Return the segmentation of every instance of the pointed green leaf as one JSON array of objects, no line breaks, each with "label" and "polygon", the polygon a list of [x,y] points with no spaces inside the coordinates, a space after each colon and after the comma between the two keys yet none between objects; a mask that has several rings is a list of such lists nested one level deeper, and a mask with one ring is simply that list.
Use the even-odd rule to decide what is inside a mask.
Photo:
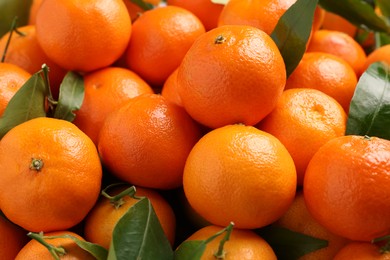
[{"label": "pointed green leaf", "polygon": [[66,235],[50,236],[43,236],[44,239],[49,239],[63,238],[67,238],[73,240],[79,247],[88,252],[98,260],[105,260],[107,259],[108,251],[103,247],[97,244],[91,243],[87,241],[83,240],[81,240],[73,235],[65,234]]},{"label": "pointed green leaf", "polygon": [[150,10],[154,8],[154,5],[149,3],[142,0],[128,0],[126,1],[130,1],[140,7],[141,9],[146,10]]},{"label": "pointed green leaf", "polygon": [[9,32],[14,17],[18,17],[18,26],[22,26],[27,24],[28,20],[30,7],[33,0],[1,0],[0,3],[0,37],[4,35],[5,33]]},{"label": "pointed green leaf", "polygon": [[68,72],[64,78],[60,86],[59,98],[58,103],[55,109],[54,114],[54,118],[63,119],[72,122],[76,116],[73,112],[81,107],[84,97],[84,81],[82,76],[74,72]]},{"label": "pointed green leaf", "polygon": [[297,0],[283,15],[279,20],[271,36],[278,47],[283,57],[286,67],[287,77],[291,74],[299,63],[306,49],[306,44],[310,35],[312,27],[312,23],[317,2],[317,0]]},{"label": "pointed green leaf", "polygon": [[304,255],[328,246],[328,241],[316,238],[300,233],[292,231],[286,228],[271,225],[266,227],[256,230],[255,231],[270,244],[274,251],[277,256],[277,260],[293,260],[298,259]]},{"label": "pointed green leaf", "polygon": [[347,124],[346,135],[366,135],[379,137],[390,140],[390,67],[387,63],[377,62],[372,64],[360,78],[351,102]]},{"label": "pointed green leaf", "polygon": [[188,241],[184,241],[178,248],[175,252],[174,257],[175,260],[200,260],[206,248],[207,242],[206,240],[190,240]]},{"label": "pointed green leaf", "polygon": [[387,17],[390,22],[390,1],[386,0],[375,0],[375,3],[379,8],[383,16]]},{"label": "pointed green leaf", "polygon": [[375,31],[380,31],[390,33],[390,28],[388,24],[386,24],[385,20],[381,18],[376,14],[374,10],[370,4],[363,0],[318,0],[321,7],[328,11],[339,15],[345,18],[349,21],[357,26],[367,29]]},{"label": "pointed green leaf", "polygon": [[3,115],[0,119],[0,139],[11,129],[15,126],[34,118],[46,116],[45,107],[45,100],[47,93],[46,87],[42,78],[40,74],[42,72],[37,72],[30,77],[26,82],[15,94],[9,102],[5,110]]},{"label": "pointed green leaf", "polygon": [[130,208],[124,216],[120,218],[115,227],[113,232],[113,236],[109,251],[108,259],[112,260],[116,259],[120,260],[135,259],[157,259],[161,260],[168,259],[173,259],[173,251],[168,240],[165,235],[149,199],[144,197]]}]

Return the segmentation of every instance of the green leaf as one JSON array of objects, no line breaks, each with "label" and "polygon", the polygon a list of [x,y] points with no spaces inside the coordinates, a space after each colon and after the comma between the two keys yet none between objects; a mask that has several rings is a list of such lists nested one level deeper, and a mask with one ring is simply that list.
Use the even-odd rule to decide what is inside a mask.
[{"label": "green leaf", "polygon": [[286,228],[271,225],[254,231],[257,233],[269,243],[273,249],[276,255],[278,260],[293,260],[298,259],[304,255],[328,246],[328,241],[316,238],[300,233],[292,231]]},{"label": "green leaf", "polygon": [[82,76],[74,72],[68,72],[64,78],[60,86],[59,97],[58,103],[55,109],[54,114],[54,118],[63,119],[72,122],[76,116],[73,112],[81,107],[84,97],[84,81]]},{"label": "green leaf", "polygon": [[184,241],[178,248],[175,252],[174,259],[177,260],[200,260],[206,248],[207,242],[206,240],[190,240],[188,241]]},{"label": "green leaf", "polygon": [[68,238],[73,240],[78,246],[88,252],[98,260],[106,260],[108,255],[108,251],[103,247],[97,244],[91,243],[90,242],[78,239],[78,238],[71,235],[65,234],[67,235],[58,236],[54,236],[57,237]]},{"label": "green leaf", "polygon": [[173,251],[166,237],[149,199],[143,197],[131,207],[117,223],[113,231],[113,236],[109,251],[108,259],[111,260],[116,259],[120,260],[124,259],[157,259],[161,260],[168,259],[173,259]]},{"label": "green leaf", "polygon": [[1,0],[0,3],[0,37],[2,36],[10,30],[12,22],[14,17],[18,17],[18,26],[22,26],[27,24],[28,20],[30,7],[33,0]]},{"label": "green leaf", "polygon": [[144,10],[150,10],[154,8],[154,5],[143,1],[144,0],[126,0],[129,1],[135,4]]},{"label": "green leaf", "polygon": [[347,124],[346,135],[366,135],[379,137],[390,140],[390,68],[388,64],[380,62],[375,62],[363,73],[359,80],[353,97],[350,106]]},{"label": "green leaf", "polygon": [[321,7],[328,11],[339,15],[343,17],[352,23],[364,29],[376,31],[380,31],[390,33],[390,28],[388,24],[382,18],[377,15],[371,5],[363,0],[318,0]]},{"label": "green leaf", "polygon": [[376,0],[375,3],[379,8],[383,16],[388,17],[386,18],[390,19],[390,1],[386,0]]},{"label": "green leaf", "polygon": [[18,125],[31,119],[39,117],[46,117],[45,106],[45,101],[47,93],[47,89],[43,80],[40,74],[42,72],[37,72],[30,77],[25,83],[15,94],[9,102],[5,110],[3,115],[0,119],[0,138],[2,138],[9,130]]},{"label": "green leaf", "polygon": [[282,16],[279,20],[274,30],[271,34],[271,36],[278,47],[283,57],[286,67],[287,77],[291,74],[299,63],[306,49],[306,44],[309,38],[311,32],[314,13],[318,0],[297,0]]}]

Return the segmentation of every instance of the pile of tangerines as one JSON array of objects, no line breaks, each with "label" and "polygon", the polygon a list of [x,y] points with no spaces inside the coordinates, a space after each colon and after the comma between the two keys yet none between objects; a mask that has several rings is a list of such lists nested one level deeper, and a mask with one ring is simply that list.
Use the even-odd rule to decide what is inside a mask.
[{"label": "pile of tangerines", "polygon": [[[273,225],[327,241],[327,246],[305,255],[301,259],[353,259],[367,255],[368,259],[383,259],[390,256],[371,240],[390,234],[390,141],[377,137],[345,134],[350,104],[360,77],[371,64],[377,61],[390,61],[390,44],[369,52],[353,37],[359,29],[344,19],[317,6],[306,51],[295,70],[287,76],[284,60],[276,44],[270,36],[280,18],[297,0],[230,0],[225,5],[208,0],[167,0],[165,4],[156,0],[141,4],[154,6],[146,11],[129,0],[34,0],[30,10],[29,23],[3,35],[0,41],[0,52],[6,51],[0,67],[0,113],[3,114],[12,97],[45,63],[48,67],[51,92],[54,98],[60,97],[61,83],[69,70],[82,76],[84,84],[83,102],[73,121],[43,116],[28,120],[10,129],[2,138],[0,144],[0,210],[4,214],[0,219],[0,259],[49,259],[54,255],[47,247],[60,256],[73,256],[77,259],[95,259],[92,255],[77,246],[74,241],[60,235],[69,234],[109,250],[114,228],[119,219],[143,196],[149,199],[172,249],[176,250],[184,240],[206,240],[234,222],[234,227],[223,248],[225,259],[276,259],[274,248],[254,230]],[[212,259],[220,244],[222,234],[207,244],[202,259]],[[43,243],[25,236],[29,232],[58,237]],[[183,232],[183,222],[191,224],[190,232]]]}]

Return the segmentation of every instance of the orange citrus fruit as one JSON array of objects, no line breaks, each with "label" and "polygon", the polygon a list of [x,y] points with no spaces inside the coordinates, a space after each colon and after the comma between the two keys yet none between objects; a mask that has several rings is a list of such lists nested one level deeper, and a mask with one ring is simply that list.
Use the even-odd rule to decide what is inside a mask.
[{"label": "orange citrus fruit", "polygon": [[[138,5],[129,0],[123,0],[123,1],[125,4],[129,14],[132,22],[134,22],[145,10],[143,9]],[[156,6],[162,1],[159,0],[144,0],[145,3],[148,3],[153,5]]]},{"label": "orange citrus fruit", "polygon": [[[66,255],[60,256],[60,259],[77,259],[90,260],[97,259],[88,252],[81,248],[70,238],[53,238],[44,240],[52,246],[64,248],[65,254]],[[36,240],[32,239],[31,241],[26,244],[18,254],[15,259],[16,260],[36,259],[45,260],[52,260],[53,256],[46,247]],[[57,231],[44,234],[44,235],[49,237],[54,236],[69,235],[75,237],[80,240],[85,241],[81,236],[73,232],[69,231]]]},{"label": "orange citrus fruit", "polygon": [[[49,68],[49,78],[53,96],[57,99],[59,91],[59,87],[66,73],[66,70],[62,68],[51,60],[47,56],[41,47],[38,43],[36,35],[36,29],[34,25],[29,25],[18,28],[18,31],[22,32],[25,35],[20,35],[16,33],[13,33],[10,43],[9,43],[6,55],[5,62],[11,63],[19,66],[28,72],[33,74],[41,70],[43,64],[46,64]],[[0,39],[0,53],[5,49],[9,36],[9,32]]]},{"label": "orange citrus fruit", "polygon": [[333,259],[334,260],[352,260],[350,259],[359,260],[390,260],[390,252],[380,252],[380,247],[377,245],[369,242],[365,242],[353,241],[343,247],[336,255]]},{"label": "orange citrus fruit", "polygon": [[283,91],[286,80],[286,72],[283,59],[276,45],[268,34],[254,27],[241,25],[228,25],[216,28],[203,34],[191,47],[185,56],[179,68],[177,77],[178,91],[185,109],[196,121],[211,128],[217,128],[229,124],[242,123],[246,125],[254,125],[266,116],[275,106]]},{"label": "orange citrus fruit", "polygon": [[301,260],[325,260],[332,259],[335,255],[345,244],[349,242],[347,239],[332,233],[319,224],[311,215],[308,211],[304,199],[303,194],[300,190],[296,195],[294,201],[286,213],[279,219],[275,223],[275,225],[286,228],[292,231],[307,235],[315,238],[325,240],[328,242],[328,246],[306,254],[298,259]]},{"label": "orange citrus fruit", "polygon": [[227,226],[230,222],[234,222],[236,227],[248,229],[259,228],[274,222],[285,213],[294,199],[296,187],[296,173],[294,163],[286,148],[273,136],[251,126],[237,125],[228,125],[211,131],[202,137],[190,152],[185,165],[183,179],[183,186],[186,198],[190,204],[201,216],[214,225]]},{"label": "orange citrus fruit", "polygon": [[[250,230],[233,229],[229,239],[224,245],[224,255],[223,259],[230,260],[236,259],[259,260],[277,260],[276,256],[270,245],[262,238]],[[210,225],[200,229],[188,237],[185,241],[202,240],[206,240],[223,229],[221,226]],[[211,260],[216,259],[215,254],[219,248],[219,243],[226,233],[223,233],[207,244],[205,250],[200,259],[203,260]]]},{"label": "orange citrus fruit", "polygon": [[335,99],[344,109],[347,113],[349,110],[349,106],[357,84],[357,77],[352,67],[344,60],[334,55],[320,52],[310,52],[304,54],[300,62],[296,68],[292,73],[287,80],[285,89],[298,88],[310,88],[319,90]]},{"label": "orange citrus fruit", "polygon": [[207,31],[217,27],[219,17],[224,5],[213,2],[209,0],[190,0],[192,1],[184,0],[167,0],[167,4],[181,7],[190,11],[196,15],[200,19],[204,26]]},{"label": "orange citrus fruit", "polygon": [[108,67],[85,74],[84,77],[84,85],[85,92],[82,105],[78,111],[76,111],[76,117],[73,123],[75,124],[97,144],[99,132],[107,115],[111,112],[117,109],[128,100],[139,95],[146,93],[153,93],[152,88],[141,78],[136,74],[128,69],[116,67]]},{"label": "orange citrus fruit", "polygon": [[48,57],[65,69],[86,72],[105,67],[110,65],[122,55],[128,44],[131,33],[131,21],[125,5],[122,0],[87,0],[81,2],[77,0],[44,0],[37,11],[36,20],[36,30],[38,42]]},{"label": "orange citrus fruit", "polygon": [[200,131],[198,126],[182,108],[167,100],[159,94],[143,94],[128,101],[117,110],[112,112],[106,119],[100,132],[98,143],[98,147],[103,164],[117,177],[132,184],[149,188],[166,189],[178,188],[182,185],[183,170],[186,158],[193,146],[200,137]]},{"label": "orange citrus fruit", "polygon": [[[98,244],[108,249],[111,241],[114,228],[117,222],[128,210],[132,206],[140,200],[127,196],[122,197],[120,204],[116,205],[110,202],[108,198],[101,196],[99,200],[90,212],[88,216],[86,217],[84,230],[85,238],[90,242]],[[176,221],[174,213],[168,202],[155,190],[138,187],[137,186],[135,196],[140,197],[147,197],[150,201],[168,240],[173,245],[175,238],[175,231]],[[129,187],[123,186],[114,188],[109,189],[107,193],[111,196],[115,196]]]},{"label": "orange citrus fruit", "polygon": [[78,224],[84,218],[95,203],[99,195],[102,176],[102,170],[98,154],[95,146],[91,140],[73,124],[67,121],[52,118],[40,117],[23,123],[13,128],[1,139],[0,148],[0,166],[2,170],[0,177],[0,208],[8,219],[27,230],[35,232],[63,230]]},{"label": "orange citrus fruit", "polygon": [[364,70],[366,70],[372,63],[381,61],[382,62],[386,62],[390,67],[390,44],[388,44],[380,47],[369,54],[366,61],[364,66]]},{"label": "orange citrus fruit", "polygon": [[363,49],[356,40],[347,34],[341,32],[322,29],[315,32],[312,36],[307,49],[307,52],[324,52],[332,54],[341,58],[348,62],[354,70],[358,78],[363,73],[365,61],[366,61],[367,57]]},{"label": "orange citrus fruit", "polygon": [[306,170],[303,188],[305,201],[309,211],[318,222],[333,233],[352,240],[367,241],[390,233],[390,192],[388,188],[390,184],[389,172],[390,152],[390,141],[375,137],[368,137],[350,135],[332,139],[320,148],[311,160]]},{"label": "orange citrus fruit", "polygon": [[328,141],[336,137],[343,136],[345,132],[347,117],[342,107],[334,99],[323,93],[314,89],[309,89],[302,88],[298,89],[292,89],[284,91],[275,109],[263,120],[259,123],[258,128],[273,135],[280,140],[282,144],[286,147],[293,159],[297,170],[298,185],[302,186],[306,168],[312,157],[320,147]]},{"label": "orange citrus fruit", "polygon": [[179,66],[185,54],[196,39],[205,32],[205,28],[198,18],[192,13],[186,9],[174,6],[159,7],[145,12],[134,23],[132,27],[132,34],[126,54],[126,60],[129,68],[138,74],[150,84],[157,87],[161,87],[170,74]]},{"label": "orange citrus fruit", "polygon": [[356,26],[351,23],[346,19],[334,13],[329,12],[325,11],[324,19],[323,20],[322,26],[321,28],[326,30],[337,31],[342,32],[347,34],[351,37],[355,37],[356,34],[358,29]]},{"label": "orange citrus fruit", "polygon": [[11,99],[15,94],[32,75],[26,71],[18,66],[13,64],[5,63],[0,63],[0,116],[2,116],[8,104]]},{"label": "orange citrus fruit", "polygon": [[182,106],[182,101],[177,89],[177,79],[178,69],[175,70],[175,71],[171,73],[171,74],[164,83],[163,87],[161,91],[161,95],[165,97],[168,100],[180,106]]}]

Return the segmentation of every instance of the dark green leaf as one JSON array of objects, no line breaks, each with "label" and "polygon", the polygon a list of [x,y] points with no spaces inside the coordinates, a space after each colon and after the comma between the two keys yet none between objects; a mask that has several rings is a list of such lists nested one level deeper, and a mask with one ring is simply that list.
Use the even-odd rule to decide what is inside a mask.
[{"label": "dark green leaf", "polygon": [[3,115],[0,119],[0,139],[11,129],[15,126],[34,118],[46,116],[45,107],[45,99],[47,94],[46,87],[42,78],[40,74],[42,72],[37,72],[31,76],[29,80],[18,90],[9,102],[5,110]]},{"label": "dark green leaf", "polygon": [[10,30],[12,22],[15,16],[19,18],[17,23],[19,27],[27,24],[28,20],[30,7],[33,0],[1,0],[0,3],[0,37],[2,36]]},{"label": "dark green leaf", "polygon": [[283,57],[286,67],[287,77],[291,74],[299,63],[306,49],[306,44],[310,35],[312,27],[312,23],[317,2],[317,0],[297,0],[283,15],[279,20],[278,23],[271,36],[277,45]]},{"label": "dark green leaf", "polygon": [[199,260],[203,254],[206,248],[207,241],[205,240],[190,240],[188,241],[184,241],[178,248],[175,252],[174,259],[177,260]]},{"label": "dark green leaf", "polygon": [[389,22],[390,18],[390,1],[388,0],[376,0],[375,3],[379,8],[383,16],[387,17]]},{"label": "dark green leaf", "polygon": [[166,237],[153,208],[149,200],[144,197],[130,208],[127,212],[117,223],[114,229],[108,257],[109,260],[117,259],[121,260],[134,259],[157,259],[161,260],[168,259],[173,259],[173,251]]},{"label": "dark green leaf", "polygon": [[60,236],[55,236],[58,237],[67,238],[71,239],[81,248],[88,252],[98,260],[105,260],[107,259],[108,251],[103,247],[99,245],[95,244],[85,241],[78,239],[78,238],[71,235],[64,235]]},{"label": "dark green leaf", "polygon": [[383,19],[378,16],[375,12],[371,5],[363,0],[318,0],[321,7],[328,11],[339,15],[345,18],[355,25],[365,29],[376,31],[380,31],[390,33],[390,28]]},{"label": "dark green leaf", "polygon": [[377,33],[379,32],[375,33],[375,42],[376,48],[378,48],[382,46],[390,44],[390,34],[382,33],[383,32]]},{"label": "dark green leaf", "polygon": [[144,0],[128,0],[126,1],[130,1],[138,6],[144,10],[149,10],[154,8],[154,5],[143,1]]},{"label": "dark green leaf", "polygon": [[54,114],[54,118],[63,119],[72,122],[76,116],[73,112],[81,107],[84,97],[84,81],[82,76],[74,72],[68,72],[64,78],[60,86],[59,98],[58,103],[55,109]]},{"label": "dark green leaf", "polygon": [[362,135],[375,136],[390,140],[390,68],[388,64],[380,62],[375,62],[361,76],[358,83],[350,106],[346,132],[347,135]]},{"label": "dark green leaf", "polygon": [[320,239],[305,235],[301,233],[294,232],[288,229],[281,227],[271,225],[255,231],[270,244],[274,251],[277,256],[277,260],[294,260],[299,258],[306,254],[328,246],[328,241]]}]

